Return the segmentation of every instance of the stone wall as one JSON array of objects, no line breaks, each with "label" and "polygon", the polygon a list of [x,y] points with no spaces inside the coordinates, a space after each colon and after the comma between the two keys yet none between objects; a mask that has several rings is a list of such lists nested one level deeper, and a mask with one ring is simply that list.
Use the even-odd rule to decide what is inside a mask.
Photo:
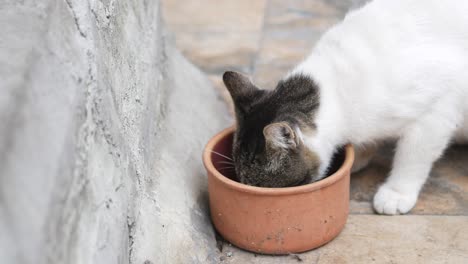
[{"label": "stone wall", "polygon": [[4,263],[214,263],[216,255],[214,234],[207,215],[206,180],[201,161],[202,148],[211,135],[230,123],[224,106],[204,76],[173,49],[160,20],[159,1],[67,0],[22,1],[7,0],[0,4],[0,25],[3,31],[0,41],[0,173],[0,260]]}]

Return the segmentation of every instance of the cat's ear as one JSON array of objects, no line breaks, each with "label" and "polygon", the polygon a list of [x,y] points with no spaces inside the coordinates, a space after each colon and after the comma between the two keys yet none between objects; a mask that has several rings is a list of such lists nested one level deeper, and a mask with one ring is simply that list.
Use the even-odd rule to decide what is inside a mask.
[{"label": "cat's ear", "polygon": [[288,123],[284,122],[278,122],[270,124],[263,129],[263,133],[265,138],[266,146],[269,150],[277,151],[284,150],[292,150],[297,148],[299,144],[299,141],[295,132]]},{"label": "cat's ear", "polygon": [[255,92],[259,90],[250,80],[248,77],[236,72],[228,71],[223,74],[223,81],[229,92],[235,104],[238,105],[246,102]]}]

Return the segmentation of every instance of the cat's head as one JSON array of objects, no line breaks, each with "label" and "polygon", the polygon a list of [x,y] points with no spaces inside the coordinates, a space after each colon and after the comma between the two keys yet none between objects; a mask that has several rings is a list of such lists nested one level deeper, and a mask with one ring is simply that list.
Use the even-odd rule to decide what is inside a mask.
[{"label": "cat's head", "polygon": [[237,128],[234,135],[233,148],[233,158],[236,174],[240,181],[245,184],[263,187],[280,187],[295,186],[317,180],[320,163],[318,155],[304,145],[304,136],[315,132],[315,126],[313,122],[313,117],[318,107],[319,102],[317,85],[309,77],[301,75],[293,76],[280,82],[274,90],[262,90],[258,88],[244,75],[234,72],[226,72],[223,76],[224,82],[231,95],[234,103],[237,122]]}]

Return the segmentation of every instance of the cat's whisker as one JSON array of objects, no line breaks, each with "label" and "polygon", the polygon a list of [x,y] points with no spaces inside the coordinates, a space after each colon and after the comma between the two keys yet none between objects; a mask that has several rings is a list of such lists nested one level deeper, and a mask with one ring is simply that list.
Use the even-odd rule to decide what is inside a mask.
[{"label": "cat's whisker", "polygon": [[231,161],[233,161],[233,159],[218,152],[211,150],[211,152],[218,155]]},{"label": "cat's whisker", "polygon": [[223,164],[234,165],[234,163],[230,161],[219,161],[216,163]]},{"label": "cat's whisker", "polygon": [[234,166],[224,166],[226,167],[221,167],[224,168],[234,168]]},{"label": "cat's whisker", "polygon": [[218,170],[233,170],[236,168],[232,167],[221,167],[223,168],[218,168]]}]

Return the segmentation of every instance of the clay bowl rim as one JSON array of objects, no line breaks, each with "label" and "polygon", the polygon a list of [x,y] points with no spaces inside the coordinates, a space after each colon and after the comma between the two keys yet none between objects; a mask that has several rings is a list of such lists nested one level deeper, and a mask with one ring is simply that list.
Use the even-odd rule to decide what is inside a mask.
[{"label": "clay bowl rim", "polygon": [[345,177],[347,171],[350,172],[353,164],[355,155],[353,146],[349,144],[345,146],[345,159],[343,163],[336,172],[322,180],[304,185],[291,187],[275,188],[250,186],[230,179],[222,174],[214,167],[212,159],[212,151],[215,145],[228,135],[236,130],[234,125],[223,130],[210,139],[205,147],[203,154],[203,162],[205,167],[208,172],[212,173],[215,178],[220,181],[226,186],[237,191],[266,196],[280,196],[311,192],[324,188],[331,185]]}]

